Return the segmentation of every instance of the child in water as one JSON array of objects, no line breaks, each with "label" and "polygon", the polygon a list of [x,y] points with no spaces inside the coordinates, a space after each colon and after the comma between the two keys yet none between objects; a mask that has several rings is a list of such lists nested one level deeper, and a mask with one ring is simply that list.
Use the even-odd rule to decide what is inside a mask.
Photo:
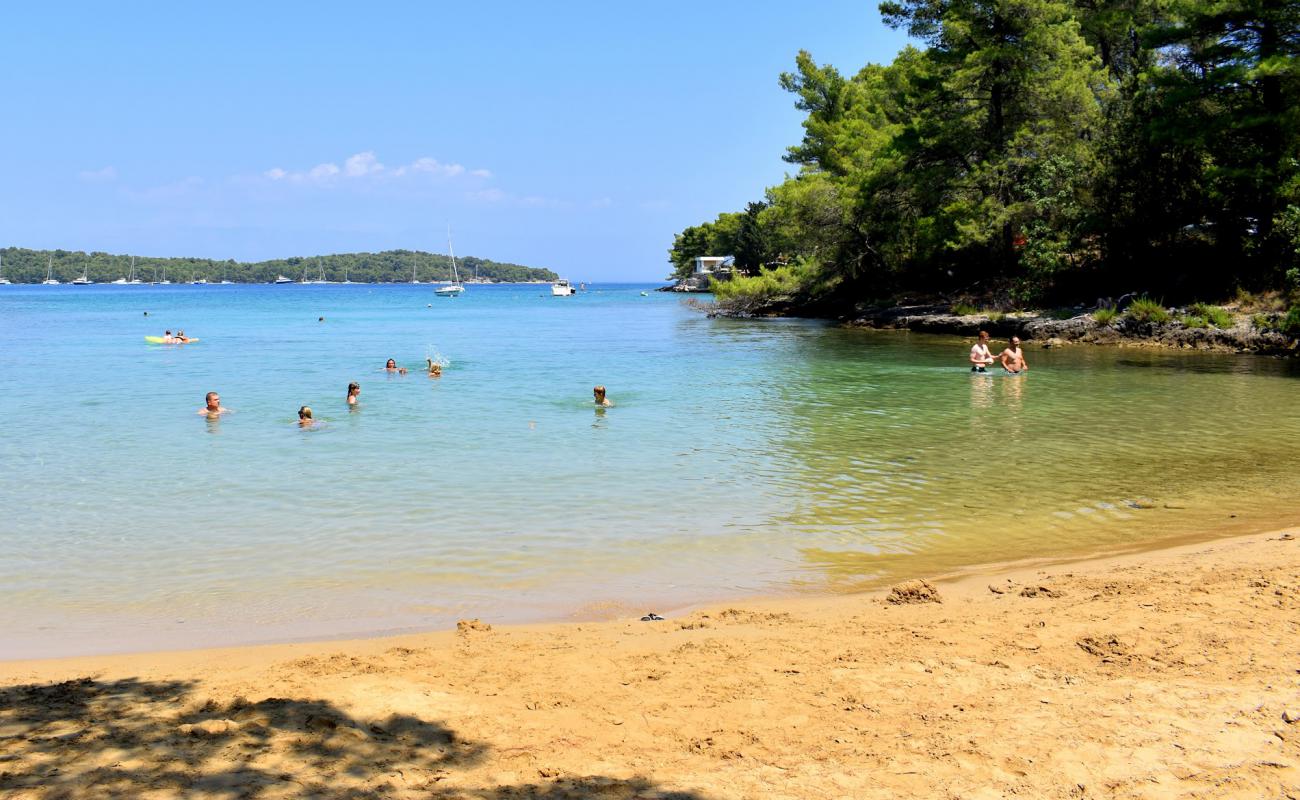
[{"label": "child in water", "polygon": [[596,405],[604,407],[609,407],[613,405],[612,401],[606,397],[606,388],[602,385],[598,385],[593,388],[594,401]]},{"label": "child in water", "polygon": [[300,427],[309,427],[314,424],[313,413],[311,408],[305,405],[300,407],[298,413],[299,423]]},{"label": "child in water", "polygon": [[347,394],[346,401],[348,405],[355,406],[358,402],[360,390],[359,384],[355,382],[350,382],[347,388]]}]

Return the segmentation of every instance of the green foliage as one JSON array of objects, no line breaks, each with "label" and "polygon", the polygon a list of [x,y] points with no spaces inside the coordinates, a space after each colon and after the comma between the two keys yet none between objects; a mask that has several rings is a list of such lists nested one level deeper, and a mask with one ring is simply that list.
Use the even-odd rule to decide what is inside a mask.
[{"label": "green foliage", "polygon": [[[888,0],[880,6],[883,19],[923,45],[905,47],[889,65],[868,65],[850,76],[802,51],[780,81],[804,115],[802,139],[784,155],[799,171],[765,193],[764,203],[682,231],[675,240],[670,259],[682,275],[696,255],[735,255],[742,271],[803,260],[819,263],[818,279],[854,301],[896,292],[995,291],[1019,304],[1085,300],[1146,288],[1182,298],[1224,296],[1239,286],[1258,292],[1285,288],[1299,301],[1300,261],[1300,16],[1295,3],[1278,0],[1015,0]],[[1212,312],[1192,314],[1217,327],[1220,318]]]},{"label": "green foliage", "polygon": [[1208,327],[1208,323],[1205,317],[1197,315],[1189,315],[1181,315],[1179,319],[1184,326],[1190,328],[1204,328]]},{"label": "green foliage", "polygon": [[950,310],[953,315],[964,316],[974,315],[979,313],[979,309],[971,304],[963,302],[959,302],[952,305]]},{"label": "green foliage", "polygon": [[1285,317],[1281,319],[1276,328],[1284,334],[1291,337],[1300,337],[1300,305],[1291,307]]},{"label": "green foliage", "polygon": [[1147,323],[1164,324],[1172,320],[1172,316],[1162,303],[1146,297],[1142,297],[1133,301],[1125,312],[1125,316],[1134,321]]},{"label": "green foliage", "polygon": [[801,265],[786,265],[773,268],[763,268],[753,276],[736,275],[729,280],[711,280],[710,287],[716,302],[721,306],[734,311],[747,312],[778,302],[789,302],[808,290],[809,272]]},{"label": "green foliage", "polygon": [[[1221,307],[1209,305],[1204,303],[1196,303],[1191,306],[1190,314],[1203,320],[1207,325],[1223,329],[1232,327],[1235,321],[1231,313]],[[1202,325],[1194,327],[1205,327]]]},{"label": "green foliage", "polygon": [[1104,325],[1110,325],[1118,318],[1119,313],[1114,307],[1102,307],[1093,312],[1093,319],[1098,323]]},{"label": "green foliage", "polygon": [[[375,253],[356,253],[280,259],[252,263],[204,259],[136,257],[135,263],[136,275],[144,281],[159,279],[164,273],[171,282],[187,282],[204,279],[210,282],[261,283],[273,281],[278,276],[317,279],[323,271],[326,280],[371,283],[409,282],[414,276],[423,282],[449,280],[451,273],[450,258],[445,255],[403,250]],[[49,263],[56,279],[67,282],[85,273],[93,282],[104,283],[128,276],[131,266],[131,256],[98,252],[40,251],[6,247],[0,251],[5,276],[15,282],[38,283],[45,279]],[[469,256],[457,259],[460,277],[496,282],[555,281],[558,277],[553,271]]]}]

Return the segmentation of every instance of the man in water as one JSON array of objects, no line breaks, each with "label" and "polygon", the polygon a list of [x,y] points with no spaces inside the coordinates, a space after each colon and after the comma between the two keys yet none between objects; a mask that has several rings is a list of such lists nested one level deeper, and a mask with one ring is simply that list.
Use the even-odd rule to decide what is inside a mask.
[{"label": "man in water", "polygon": [[593,388],[594,401],[597,406],[608,407],[612,406],[613,404],[606,396],[606,388],[602,385],[598,385]]},{"label": "man in water", "polygon": [[971,371],[981,373],[986,372],[986,367],[990,366],[996,362],[989,349],[990,336],[986,331],[980,330],[978,336],[978,342],[971,348],[970,355]]},{"label": "man in water", "polygon": [[1011,336],[1008,347],[1001,352],[999,356],[1002,365],[1005,371],[1011,374],[1021,374],[1029,369],[1020,346],[1021,340],[1015,336]]},{"label": "man in water", "polygon": [[218,417],[231,411],[220,404],[220,395],[216,392],[208,392],[205,397],[206,404],[205,408],[201,409],[196,413],[205,415],[211,418]]}]

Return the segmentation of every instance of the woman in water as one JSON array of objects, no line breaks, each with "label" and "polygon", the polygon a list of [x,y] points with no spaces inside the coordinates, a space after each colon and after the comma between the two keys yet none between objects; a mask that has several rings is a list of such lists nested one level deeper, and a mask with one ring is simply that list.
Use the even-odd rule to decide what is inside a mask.
[{"label": "woman in water", "polygon": [[436,377],[441,377],[442,373],[442,366],[439,362],[434,362],[431,358],[427,358],[428,372],[429,377],[433,378]]},{"label": "woman in water", "polygon": [[385,370],[391,373],[395,372],[399,374],[407,374],[407,368],[397,366],[394,359],[391,358],[386,361]]},{"label": "woman in water", "polygon": [[309,427],[314,424],[312,408],[304,405],[300,407],[298,414],[300,427]]},{"label": "woman in water", "polygon": [[354,382],[350,382],[347,388],[347,394],[346,401],[348,405],[353,406],[357,405],[359,397],[360,389],[359,383]]},{"label": "woman in water", "polygon": [[597,406],[608,407],[613,406],[613,402],[606,397],[606,388],[602,385],[598,385],[593,388],[594,402]]}]

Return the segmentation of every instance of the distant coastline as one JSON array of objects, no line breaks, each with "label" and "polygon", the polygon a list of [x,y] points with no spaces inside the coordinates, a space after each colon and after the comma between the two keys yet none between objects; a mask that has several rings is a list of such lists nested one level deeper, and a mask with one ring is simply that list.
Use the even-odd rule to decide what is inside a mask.
[{"label": "distant coastline", "polygon": [[[146,284],[164,279],[174,284],[195,282],[248,284],[271,283],[280,275],[294,280],[336,283],[434,283],[450,280],[451,264],[448,255],[410,250],[392,250],[375,253],[362,252],[285,258],[254,262],[177,257],[164,257],[61,250],[39,250],[13,247],[0,248],[0,267],[3,277],[15,284],[40,284],[49,277],[66,284],[83,277],[96,284],[111,283],[134,276]],[[550,283],[560,278],[553,270],[470,256],[456,257],[460,276],[468,283]]]}]

